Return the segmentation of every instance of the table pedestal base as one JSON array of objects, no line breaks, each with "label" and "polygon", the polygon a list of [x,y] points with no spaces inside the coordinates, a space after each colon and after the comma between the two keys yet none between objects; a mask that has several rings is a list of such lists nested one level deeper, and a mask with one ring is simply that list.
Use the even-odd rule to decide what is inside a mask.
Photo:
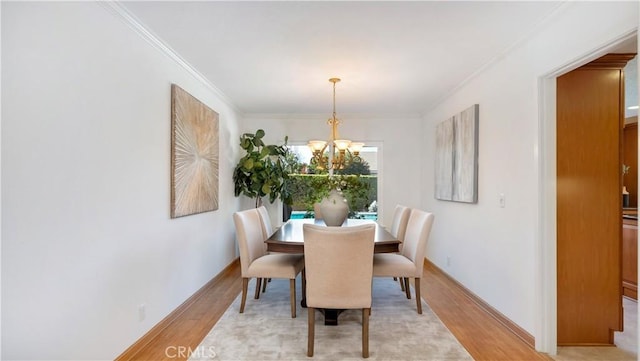
[{"label": "table pedestal base", "polygon": [[338,316],[345,310],[341,309],[320,309],[320,310],[323,314],[325,317],[325,325],[335,326],[338,325]]},{"label": "table pedestal base", "polygon": [[[325,324],[326,325],[333,326],[338,325],[338,316],[345,310],[341,309],[319,309],[320,312],[324,315],[325,319],[324,325]],[[301,299],[301,305],[304,309],[305,308],[307,307],[306,302],[306,298]]]}]

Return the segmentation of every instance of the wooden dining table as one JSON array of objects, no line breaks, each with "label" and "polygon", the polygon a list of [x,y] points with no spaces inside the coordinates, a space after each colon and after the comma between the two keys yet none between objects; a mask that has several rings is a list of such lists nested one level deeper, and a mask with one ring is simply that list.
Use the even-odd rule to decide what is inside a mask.
[{"label": "wooden dining table", "polygon": [[[291,253],[304,253],[304,242],[303,225],[307,224],[326,225],[321,219],[307,218],[309,219],[290,219],[279,228],[265,241],[268,252]],[[374,240],[374,253],[390,253],[399,251],[399,246],[401,242],[383,227],[373,220],[357,219],[347,219],[342,226],[345,227],[369,224],[376,224]],[[343,310],[324,309],[323,313],[325,317],[325,325],[337,325],[338,321],[338,316]],[[306,293],[303,288],[301,303],[302,307],[306,307]]]},{"label": "wooden dining table", "polygon": [[[307,218],[305,219],[290,219],[266,240],[267,250],[272,252],[289,253],[304,253],[304,246],[303,225],[308,224],[325,225],[324,221],[320,219]],[[398,239],[392,235],[382,226],[373,220],[359,219],[347,219],[342,226],[345,227],[369,224],[376,224],[374,240],[374,253],[387,253],[398,252],[400,243]]]}]

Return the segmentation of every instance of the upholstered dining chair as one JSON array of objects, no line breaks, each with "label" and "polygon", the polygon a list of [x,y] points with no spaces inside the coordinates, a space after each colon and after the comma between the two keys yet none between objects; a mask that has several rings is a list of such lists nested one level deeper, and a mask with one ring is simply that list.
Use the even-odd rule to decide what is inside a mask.
[{"label": "upholstered dining chair", "polygon": [[[389,232],[395,237],[402,242],[403,242],[409,218],[411,212],[411,208],[401,205],[396,205],[393,217],[391,226]],[[401,251],[402,244],[401,242],[400,247]]]},{"label": "upholstered dining chair", "polygon": [[404,239],[402,250],[400,253],[380,253],[374,255],[373,270],[374,277],[397,277],[404,280],[404,285],[407,298],[411,299],[411,293],[409,285],[409,278],[414,278],[415,294],[418,314],[422,314],[422,307],[420,293],[420,282],[423,272],[425,253],[427,243],[434,219],[434,214],[416,209],[412,209],[408,222]]},{"label": "upholstered dining chair", "polygon": [[315,309],[362,309],[362,356],[366,359],[369,355],[369,320],[372,298],[372,274],[375,226],[372,224],[348,227],[329,227],[310,224],[304,224],[303,228],[305,255],[306,299],[308,314],[308,341],[307,356],[313,356],[314,350],[315,326]]},{"label": "upholstered dining chair", "polygon": [[[391,226],[389,232],[401,242],[399,246],[399,251],[402,252],[402,244],[404,237],[411,210],[410,208],[402,205],[396,205],[393,217]],[[400,284],[402,291],[405,291],[404,284],[404,280],[400,277]],[[398,278],[394,276],[394,280],[398,280]]]},{"label": "upholstered dining chair", "polygon": [[[268,212],[265,206],[261,206],[257,208],[257,209],[260,214],[260,216],[262,223],[263,236],[265,240],[269,238],[274,232]],[[266,243],[265,246],[266,248]]]},{"label": "upholstered dining chair", "polygon": [[[304,269],[304,256],[300,254],[266,254],[264,246],[264,239],[259,210],[251,209],[234,213],[234,221],[240,253],[241,275],[243,283],[240,313],[244,313],[248,284],[250,278],[262,279],[271,278],[290,279],[290,291],[291,313],[292,318],[296,318],[296,293],[295,280],[297,276]],[[256,289],[255,299],[259,298],[259,285]]]},{"label": "upholstered dining chair", "polygon": [[[264,240],[268,239],[273,233],[273,230],[269,214],[265,206],[261,206],[257,208],[260,215],[261,222],[262,226]],[[259,291],[262,282],[262,292],[264,293],[266,290],[267,283],[270,282],[270,279],[265,279],[258,281],[259,279],[256,282],[256,293],[259,298]],[[264,243],[265,252],[267,253],[267,245],[268,244]]]},{"label": "upholstered dining chair", "polygon": [[323,217],[322,213],[320,209],[320,203],[314,203],[314,219],[323,219]]}]

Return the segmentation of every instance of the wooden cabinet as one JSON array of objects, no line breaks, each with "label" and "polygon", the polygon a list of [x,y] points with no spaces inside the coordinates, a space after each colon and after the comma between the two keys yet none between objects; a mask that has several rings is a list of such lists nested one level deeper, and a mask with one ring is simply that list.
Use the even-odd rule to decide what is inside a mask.
[{"label": "wooden cabinet", "polygon": [[623,219],[622,244],[622,279],[623,295],[637,300],[637,259],[638,229],[637,220]]}]

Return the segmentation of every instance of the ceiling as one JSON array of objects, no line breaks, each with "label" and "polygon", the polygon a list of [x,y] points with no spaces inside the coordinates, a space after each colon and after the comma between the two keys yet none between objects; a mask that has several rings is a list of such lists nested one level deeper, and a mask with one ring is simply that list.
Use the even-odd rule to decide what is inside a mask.
[{"label": "ceiling", "polygon": [[542,20],[551,15],[562,3],[554,1],[513,2],[479,1],[372,2],[296,1],[275,2],[269,1],[203,2],[145,1],[121,3],[135,18],[211,82],[241,112],[247,114],[326,114],[331,112],[332,92],[330,77],[342,78],[336,89],[337,113],[342,114],[422,114],[439,102],[467,79],[502,56],[537,29]]}]

